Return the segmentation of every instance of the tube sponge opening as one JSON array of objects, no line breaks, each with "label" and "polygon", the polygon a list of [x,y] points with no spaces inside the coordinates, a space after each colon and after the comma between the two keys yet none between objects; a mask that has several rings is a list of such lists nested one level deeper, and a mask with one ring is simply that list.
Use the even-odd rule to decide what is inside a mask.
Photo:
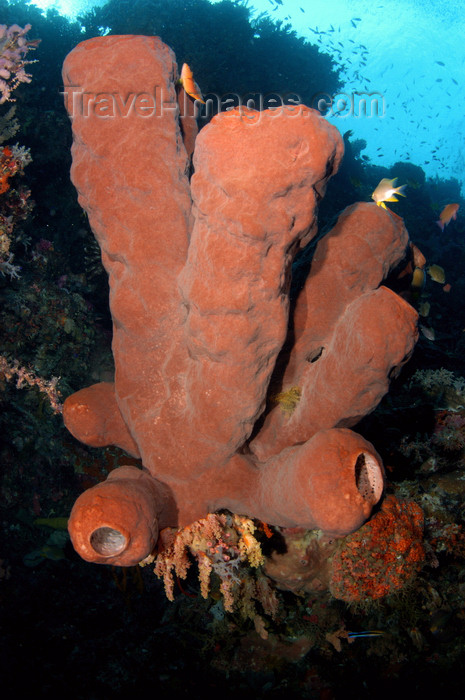
[{"label": "tube sponge opening", "polygon": [[110,527],[99,527],[90,535],[90,544],[98,555],[110,557],[121,553],[127,548],[127,539],[124,534]]},{"label": "tube sponge opening", "polygon": [[380,500],[384,486],[384,482],[383,473],[379,462],[374,456],[365,452],[363,452],[358,455],[355,465],[355,479],[357,488],[363,499],[373,506]]}]

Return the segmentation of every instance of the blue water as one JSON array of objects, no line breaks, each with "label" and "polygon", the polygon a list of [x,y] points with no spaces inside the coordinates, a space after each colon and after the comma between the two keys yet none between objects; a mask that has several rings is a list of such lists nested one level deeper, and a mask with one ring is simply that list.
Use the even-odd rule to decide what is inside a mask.
[{"label": "blue water", "polygon": [[350,2],[342,0],[324,1],[284,0],[281,6],[274,0],[255,0],[251,4],[259,10],[266,10],[275,19],[287,19],[301,36],[317,42],[342,65],[345,82],[343,93],[350,96],[357,92],[373,92],[383,96],[384,112],[382,116],[356,116],[348,108],[340,115],[327,117],[343,132],[351,128],[355,138],[364,138],[368,144],[363,152],[376,164],[389,167],[398,160],[409,161],[421,166],[428,177],[453,178],[465,183],[465,95],[463,91],[463,77],[465,69],[465,6],[462,0],[388,0],[381,1],[357,0]]},{"label": "blue water", "polygon": [[[351,96],[355,91],[379,93],[384,99],[384,116],[353,116],[349,109],[339,116],[329,117],[341,131],[352,129],[356,138],[364,138],[368,144],[362,154],[370,156],[376,164],[389,167],[398,160],[410,161],[422,167],[428,177],[453,178],[465,183],[465,95],[463,91],[463,77],[465,69],[465,6],[461,0],[387,0],[379,2],[360,0],[349,2],[342,0],[303,2],[296,0],[283,0],[282,6],[270,0],[254,0],[253,5],[259,9],[267,9],[276,18],[287,18],[300,35],[315,40],[344,66],[345,86],[343,92]],[[311,29],[326,33],[315,34]]]},{"label": "blue water", "polygon": [[[465,94],[463,90],[463,77],[465,69],[465,8],[463,0],[350,0],[254,0],[247,6],[291,25],[299,35],[318,45],[333,56],[341,68],[345,83],[342,94],[332,95],[337,116],[327,115],[342,133],[350,129],[354,132],[354,138],[364,138],[368,144],[362,154],[369,156],[375,164],[389,167],[399,160],[410,161],[422,167],[428,178],[455,179],[465,183]],[[105,3],[82,0],[37,0],[40,7],[54,6],[64,14],[72,16],[95,5]],[[352,98],[355,94],[355,112],[359,99],[356,92],[377,94],[376,102],[382,107],[378,115],[353,114]],[[343,102],[346,96],[350,97],[345,108]]]}]

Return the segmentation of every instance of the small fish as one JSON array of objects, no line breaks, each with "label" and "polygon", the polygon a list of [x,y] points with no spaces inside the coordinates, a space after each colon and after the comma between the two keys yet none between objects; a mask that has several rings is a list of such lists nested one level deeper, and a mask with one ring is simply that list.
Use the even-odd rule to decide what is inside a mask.
[{"label": "small fish", "polygon": [[426,280],[426,276],[424,270],[419,267],[415,267],[413,273],[411,282],[411,286],[412,290],[417,297],[419,296],[425,285]]},{"label": "small fish", "polygon": [[429,314],[431,306],[430,303],[425,301],[421,304],[420,305],[418,311],[421,317],[427,317]]},{"label": "small fish", "polygon": [[441,66],[445,66],[445,64],[441,61],[436,61],[435,63]]},{"label": "small fish", "polygon": [[384,635],[384,632],[379,630],[367,630],[369,631],[355,632],[348,632],[348,638],[351,639],[367,637],[376,637]]},{"label": "small fish", "polygon": [[61,548],[55,546],[51,546],[46,544],[40,549],[40,553],[43,558],[55,561],[63,560],[65,558],[65,554]]},{"label": "small fish", "polygon": [[205,104],[199,87],[195,81],[193,77],[193,73],[187,63],[184,63],[182,67],[181,74],[179,81],[179,84],[181,84],[187,94],[195,100],[198,100],[204,104]]},{"label": "small fish", "polygon": [[438,609],[435,613],[431,614],[430,621],[430,630],[434,636],[443,636],[446,631],[451,628],[451,623],[453,620],[453,615],[452,611],[444,609]]},{"label": "small fish", "polygon": [[420,329],[422,333],[428,340],[433,341],[435,340],[435,334],[434,329],[421,325],[420,324]]},{"label": "small fish", "polygon": [[452,203],[454,204],[449,204],[445,206],[440,215],[439,219],[436,223],[443,232],[445,227],[450,223],[451,219],[456,220],[456,216],[460,205],[456,203]]},{"label": "small fish", "polygon": [[432,280],[439,283],[443,285],[445,284],[445,272],[443,268],[437,264],[433,264],[427,268],[428,273]]},{"label": "small fish", "polygon": [[67,530],[68,526],[68,518],[62,517],[52,517],[48,518],[38,518],[34,520],[34,524],[46,526],[56,530]]},{"label": "small fish", "polygon": [[395,195],[405,196],[404,192],[406,185],[395,187],[395,185],[397,178],[389,179],[383,178],[374,191],[371,196],[377,205],[387,209],[385,202],[394,202],[398,201]]}]

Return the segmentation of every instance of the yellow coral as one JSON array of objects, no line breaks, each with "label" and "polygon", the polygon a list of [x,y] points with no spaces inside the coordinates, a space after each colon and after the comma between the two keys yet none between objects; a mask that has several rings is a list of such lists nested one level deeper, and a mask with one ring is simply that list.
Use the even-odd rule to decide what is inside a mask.
[{"label": "yellow coral", "polygon": [[252,520],[243,516],[233,515],[233,522],[240,535],[239,543],[238,544],[241,555],[246,559],[252,567],[258,567],[264,563],[264,557],[261,550],[261,546],[254,536],[255,526]]},{"label": "yellow coral", "polygon": [[293,386],[286,391],[285,392],[281,392],[272,396],[271,399],[274,403],[279,404],[284,414],[291,415],[294,411],[301,398],[302,392],[301,388],[297,386]]},{"label": "yellow coral", "polygon": [[[248,587],[244,569],[239,576],[240,569],[246,564],[256,568],[265,563],[259,541],[254,537],[255,526],[252,520],[243,516],[231,514],[208,514],[206,518],[197,521],[178,531],[168,528],[164,530],[165,548],[156,555],[154,573],[164,581],[165,591],[169,600],[173,601],[174,575],[184,580],[192,561],[189,554],[197,560],[201,595],[206,599],[209,593],[211,571],[215,572],[219,578],[225,611],[232,612],[235,603],[239,601],[241,611],[252,618],[254,614],[252,598],[262,600],[262,591],[251,578]],[[141,565],[151,564],[154,558],[150,557],[143,561]],[[266,611],[266,603],[262,603]]]},{"label": "yellow coral", "polygon": [[200,556],[200,551],[198,557],[197,557],[199,572],[200,591],[203,598],[207,599],[209,593],[210,587],[210,576],[212,569],[212,564],[210,560],[206,555]]}]

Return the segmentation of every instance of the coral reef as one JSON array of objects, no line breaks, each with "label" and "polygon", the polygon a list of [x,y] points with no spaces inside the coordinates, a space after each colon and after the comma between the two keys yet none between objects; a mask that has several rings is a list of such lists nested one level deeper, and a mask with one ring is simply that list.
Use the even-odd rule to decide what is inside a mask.
[{"label": "coral reef", "polygon": [[60,400],[60,394],[57,389],[58,377],[53,377],[49,380],[45,380],[26,368],[20,366],[17,360],[11,363],[4,356],[0,355],[0,379],[10,380],[15,378],[16,384],[16,388],[22,388],[26,386],[33,387],[37,387],[39,391],[47,396],[53,411],[57,413],[61,413],[62,406]]},{"label": "coral reef", "polygon": [[[12,146],[6,145],[0,147],[0,195],[3,195],[0,202],[0,273],[11,278],[19,277],[20,267],[13,263],[14,255],[12,248],[22,237],[17,223],[27,217],[33,205],[29,199],[30,191],[24,187],[12,188],[10,179],[17,175],[23,175],[24,169],[32,160],[29,150],[17,144]],[[12,93],[20,83],[29,83],[32,76],[25,71],[26,64],[34,62],[25,60],[28,51],[37,47],[38,41],[27,41],[26,36],[31,27],[28,23],[23,29],[16,24],[9,27],[0,24],[0,105],[13,100]],[[0,116],[0,145],[12,138],[19,129],[19,123],[15,116],[15,105]]]},{"label": "coral reef", "polygon": [[30,198],[30,190],[20,185],[16,189],[11,186],[10,178],[23,175],[24,169],[32,160],[29,150],[17,145],[11,146],[0,146],[0,195],[2,195],[0,203],[0,273],[10,278],[15,278],[19,277],[20,266],[13,262],[14,258],[13,248],[21,242],[28,243],[22,239],[22,234],[19,223],[28,217],[34,205]]},{"label": "coral reef", "polygon": [[421,569],[426,559],[423,543],[424,516],[421,508],[412,501],[400,501],[393,496],[388,496],[383,502],[378,513],[357,532],[346,538],[343,544],[338,546],[337,551],[332,558],[329,587],[333,596],[344,601],[357,603],[382,598],[403,588]]},{"label": "coral reef", "polygon": [[286,530],[282,532],[286,545],[285,553],[273,553],[264,566],[266,574],[276,582],[279,588],[299,594],[329,590],[333,597],[349,603],[366,603],[388,596],[405,587],[418,573],[426,562],[426,555],[423,543],[424,535],[424,518],[422,509],[413,501],[401,500],[390,494],[383,501],[380,508],[369,521],[356,532],[339,539],[329,538],[319,531]]},{"label": "coral reef", "polygon": [[[176,66],[172,52],[155,37],[109,36],[83,42],[67,56],[63,71],[66,98],[74,133],[72,177],[102,250],[102,260],[110,276],[115,384],[96,384],[69,397],[64,404],[64,421],[74,436],[91,445],[115,444],[142,458],[144,471],[125,466],[77,500],[70,518],[70,531],[75,549],[88,561],[132,565],[152,553],[160,527],[183,527],[221,508],[285,527],[300,526],[339,536],[360,528],[383,493],[382,462],[371,444],[347,429],[377,405],[392,377],[409,357],[416,341],[416,311],[381,282],[408,254],[408,236],[401,219],[371,204],[358,204],[345,210],[332,232],[317,245],[311,272],[290,317],[289,288],[294,255],[316,234],[316,211],[329,177],[337,168],[344,148],[338,132],[316,112],[303,106],[258,112],[240,108],[219,114],[197,136],[193,161],[195,173],[189,183],[189,157],[182,143],[175,92]],[[303,393],[290,418],[275,405],[263,421],[269,388],[280,383],[283,391],[299,385]],[[151,80],[158,86],[154,95],[142,92]],[[124,162],[125,180],[119,177]]]},{"label": "coral reef", "polygon": [[26,73],[25,67],[30,62],[24,59],[30,49],[34,48],[38,45],[38,41],[30,41],[26,39],[26,35],[31,28],[30,23],[22,28],[15,24],[8,27],[5,25],[0,25],[0,104],[13,100],[12,93],[20,83],[30,82],[31,78],[30,74]]},{"label": "coral reef", "polygon": [[[225,613],[220,578],[212,569],[208,599],[199,594],[197,557],[187,545],[184,551],[191,563],[186,579],[177,580],[174,569],[173,602],[168,602],[152,568],[91,567],[74,554],[66,532],[52,530],[40,521],[67,516],[80,491],[106,478],[109,471],[122,464],[141,465],[114,447],[89,447],[72,439],[37,386],[17,391],[18,374],[0,375],[1,547],[0,576],[2,607],[2,691],[13,698],[30,685],[33,692],[69,694],[70,683],[84,697],[130,696],[146,692],[167,696],[216,692],[223,696],[352,697],[437,690],[449,696],[463,696],[463,656],[465,633],[464,555],[465,551],[463,385],[465,346],[463,243],[465,205],[457,180],[426,179],[422,169],[404,162],[385,169],[359,153],[359,143],[346,132],[344,161],[319,204],[319,232],[328,232],[339,212],[356,201],[368,200],[379,179],[396,177],[409,184],[408,197],[393,206],[431,264],[443,266],[450,293],[428,276],[416,305],[421,310],[422,322],[435,331],[435,342],[421,335],[413,357],[376,410],[354,428],[375,445],[387,468],[388,488],[400,501],[415,501],[425,513],[423,540],[425,566],[399,590],[380,598],[347,603],[332,596],[324,576],[331,552],[329,538],[318,531],[302,531],[291,541],[291,529],[283,529],[286,545],[302,560],[296,576],[304,577],[314,566],[313,590],[299,595],[298,577],[291,591],[271,590],[280,605],[274,619],[255,596],[248,614],[242,605],[242,593],[263,581],[274,584],[262,569],[242,560],[236,570],[248,584],[234,589],[233,613]],[[59,388],[63,396],[100,379],[113,380],[107,276],[101,264],[100,253],[69,178],[71,131],[58,88],[63,57],[82,39],[101,32],[158,35],[175,50],[180,62],[188,60],[203,91],[228,91],[290,89],[307,98],[323,85],[334,94],[336,74],[324,71],[327,47],[309,50],[295,42],[284,24],[275,28],[268,19],[247,20],[243,2],[116,0],[76,21],[16,0],[0,0],[2,23],[33,26],[27,35],[43,37],[30,68],[32,83],[18,86],[0,121],[0,143],[13,150],[17,138],[33,155],[32,163],[6,180],[11,187],[0,196],[0,203],[22,187],[33,190],[34,215],[17,220],[4,238],[18,276],[0,275],[0,324],[3,330],[0,352],[11,369],[31,373],[31,379],[60,377]],[[302,399],[301,385],[282,385],[282,372],[275,371],[267,391],[265,417],[275,411],[291,417]],[[444,203],[460,200],[462,213],[442,237],[435,223]],[[261,524],[255,521],[255,536],[267,561],[280,543],[278,528],[265,541]],[[300,266],[293,264],[289,340],[292,336],[293,304],[304,281],[299,279]],[[326,355],[321,345],[307,355],[314,368]],[[133,150],[129,145],[118,174],[124,179]],[[162,530],[156,550],[158,557],[170,551]],[[82,252],[93,243],[95,251],[89,265]],[[308,545],[326,538],[328,550]],[[402,293],[412,300],[405,275]],[[211,558],[220,566],[222,546]],[[204,518],[180,530],[195,530]],[[341,282],[336,281],[328,293],[337,293]],[[314,241],[302,257],[309,260]]]},{"label": "coral reef", "polygon": [[253,521],[245,517],[227,513],[211,514],[179,531],[166,529],[162,531],[158,545],[158,553],[156,557],[152,555],[141,563],[142,567],[155,560],[155,572],[158,577],[163,579],[166,593],[169,600],[174,600],[173,590],[174,584],[173,573],[179,579],[185,579],[193,559],[197,562],[201,596],[206,599],[210,591],[212,574],[218,577],[225,610],[231,613],[237,606],[243,615],[255,619],[257,615],[254,603],[254,598],[260,602],[266,614],[275,618],[279,602],[268,578],[259,571],[254,577],[250,574],[249,567],[257,569],[265,562],[259,543],[254,535],[255,527]]}]

